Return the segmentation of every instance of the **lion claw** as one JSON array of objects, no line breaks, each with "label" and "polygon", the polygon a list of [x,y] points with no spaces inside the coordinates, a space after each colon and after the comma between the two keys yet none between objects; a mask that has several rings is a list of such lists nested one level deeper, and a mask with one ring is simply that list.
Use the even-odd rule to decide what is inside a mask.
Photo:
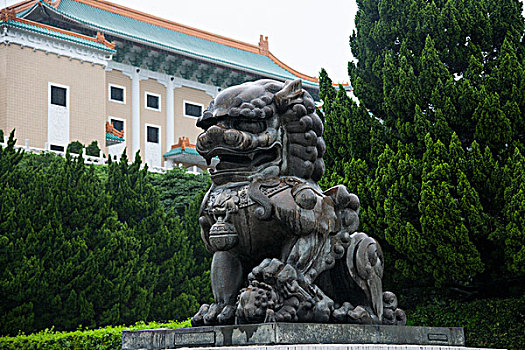
[{"label": "lion claw", "polygon": [[232,305],[222,305],[215,303],[210,305],[206,304],[202,305],[196,315],[190,320],[192,327],[196,327],[205,325],[226,324],[232,323],[235,315],[235,307]]}]

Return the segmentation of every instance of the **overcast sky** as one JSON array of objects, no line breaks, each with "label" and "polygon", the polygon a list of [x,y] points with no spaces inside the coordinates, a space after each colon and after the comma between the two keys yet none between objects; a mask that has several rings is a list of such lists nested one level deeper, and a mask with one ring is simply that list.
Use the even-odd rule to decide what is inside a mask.
[{"label": "overcast sky", "polygon": [[[325,68],[334,82],[348,82],[347,63],[351,58],[348,41],[354,27],[354,18],[357,8],[355,0],[267,0],[257,1],[223,0],[218,1],[206,0],[186,0],[182,1],[164,0],[108,0],[116,3],[176,22],[249,43],[257,46],[260,33],[269,37],[269,47],[271,52],[284,63],[305,74],[317,77],[321,67]],[[0,6],[15,4],[18,0],[0,0]]]}]

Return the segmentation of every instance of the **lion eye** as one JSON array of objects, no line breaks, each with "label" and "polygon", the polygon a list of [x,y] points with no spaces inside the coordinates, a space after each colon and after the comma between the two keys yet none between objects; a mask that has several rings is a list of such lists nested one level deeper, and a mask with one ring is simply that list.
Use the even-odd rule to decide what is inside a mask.
[{"label": "lion eye", "polygon": [[235,121],[234,121],[232,127],[238,130],[247,132],[252,133],[260,133],[266,130],[266,122],[264,121],[258,120],[260,121],[252,120],[249,121],[245,120],[237,120]]}]

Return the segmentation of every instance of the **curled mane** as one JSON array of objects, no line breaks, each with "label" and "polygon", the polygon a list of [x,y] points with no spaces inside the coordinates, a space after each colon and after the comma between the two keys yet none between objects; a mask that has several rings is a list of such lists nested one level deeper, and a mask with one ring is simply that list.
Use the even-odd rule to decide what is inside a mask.
[{"label": "curled mane", "polygon": [[[283,166],[281,170],[281,175],[290,175],[312,180],[316,182],[320,180],[325,170],[323,156],[326,151],[326,146],[322,136],[324,129],[322,121],[315,111],[314,101],[310,94],[302,88],[301,80],[289,81],[283,83],[272,80],[260,80],[249,84],[264,86],[265,92],[263,96],[259,96],[250,103],[245,105],[245,111],[240,110],[240,114],[247,113],[253,113],[253,107],[262,107],[266,115],[279,114],[281,125],[286,136],[285,140],[287,145],[283,157]],[[268,109],[272,101],[272,112]],[[264,100],[264,107],[259,103]]]},{"label": "curled mane", "polygon": [[281,124],[285,131],[288,153],[286,159],[287,163],[284,168],[284,175],[290,175],[312,180],[318,182],[324,174],[324,163],[323,156],[326,150],[325,142],[322,137],[324,129],[322,121],[316,113],[315,108],[314,100],[306,90],[302,89],[302,85],[300,80],[284,82],[282,89],[276,93],[274,97],[281,119]]}]

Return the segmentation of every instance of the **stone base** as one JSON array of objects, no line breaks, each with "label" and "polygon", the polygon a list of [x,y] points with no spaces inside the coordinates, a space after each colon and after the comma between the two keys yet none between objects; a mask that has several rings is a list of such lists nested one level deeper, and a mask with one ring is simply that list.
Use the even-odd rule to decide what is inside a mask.
[{"label": "stone base", "polygon": [[[303,349],[361,349],[366,350],[391,349],[412,349],[410,347],[384,347],[388,345],[419,345],[413,349],[438,350],[452,349],[450,347],[464,346],[465,340],[462,328],[421,327],[401,326],[370,325],[334,324],[293,323],[265,323],[265,324],[204,327],[177,329],[161,329],[134,331],[123,331],[123,350],[154,349],[171,349],[185,347],[198,347],[207,348],[221,346],[240,346],[244,347],[254,345],[294,345],[295,347],[286,346],[282,347],[258,347],[254,349],[298,349],[296,344],[332,344],[307,346]],[[341,345],[342,344],[356,344],[355,346]],[[431,345],[427,349],[421,345]],[[373,346],[370,344],[383,344]]]}]

